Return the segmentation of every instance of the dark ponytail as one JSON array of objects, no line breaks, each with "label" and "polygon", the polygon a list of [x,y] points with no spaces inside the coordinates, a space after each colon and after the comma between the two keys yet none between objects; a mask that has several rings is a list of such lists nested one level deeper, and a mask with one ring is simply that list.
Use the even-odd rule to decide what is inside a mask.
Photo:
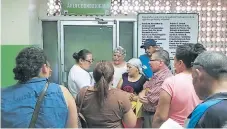
[{"label": "dark ponytail", "polygon": [[182,60],[184,63],[186,67],[186,68],[190,68],[193,66],[191,65],[199,54],[207,50],[205,48],[202,44],[197,43],[197,44],[188,43],[188,44],[179,45],[176,50],[176,59],[178,60]]},{"label": "dark ponytail", "polygon": [[90,51],[86,49],[84,49],[80,50],[77,54],[77,52],[73,53],[72,57],[74,58],[77,63],[78,63],[80,59],[81,59],[85,60],[87,55],[92,53]]},{"label": "dark ponytail", "polygon": [[114,69],[112,63],[104,61],[101,62],[97,63],[97,64],[94,69],[93,73],[94,79],[96,82],[95,87],[97,90],[98,99],[101,107],[104,105],[104,101],[106,97],[107,99],[109,87],[110,83],[112,80],[114,72]]},{"label": "dark ponytail", "polygon": [[96,83],[97,88],[98,92],[98,96],[100,105],[103,106],[104,102],[104,100],[107,96],[109,87],[109,83],[106,81],[104,76],[101,76],[100,80]]}]

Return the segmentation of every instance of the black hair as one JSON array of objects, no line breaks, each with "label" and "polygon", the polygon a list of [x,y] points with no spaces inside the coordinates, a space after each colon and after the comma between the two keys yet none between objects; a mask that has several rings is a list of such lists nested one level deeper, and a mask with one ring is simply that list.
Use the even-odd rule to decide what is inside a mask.
[{"label": "black hair", "polygon": [[191,68],[192,66],[192,62],[194,62],[194,61],[198,55],[205,51],[206,51],[206,50],[203,45],[198,43],[196,44],[189,43],[187,44],[177,46],[176,52],[176,56],[175,56],[177,60],[182,60],[186,67],[187,68]]},{"label": "black hair", "polygon": [[85,60],[87,55],[92,53],[90,51],[86,49],[83,49],[78,52],[79,53],[76,52],[72,55],[73,57],[76,61],[78,63],[80,59],[81,59]]},{"label": "black hair", "polygon": [[100,105],[102,107],[104,103],[104,101],[108,94],[109,86],[109,85],[112,80],[114,73],[114,68],[111,62],[103,61],[99,62],[98,62],[95,67],[93,72],[94,80],[96,81],[95,88],[97,88],[97,92]]},{"label": "black hair", "polygon": [[16,65],[14,69],[13,70],[15,76],[14,79],[19,81],[19,83],[24,83],[34,77],[37,77],[39,75],[40,71],[41,67],[42,69],[43,64],[47,64],[47,57],[45,55],[43,50],[39,48],[33,47],[27,47],[20,51],[16,58]]}]

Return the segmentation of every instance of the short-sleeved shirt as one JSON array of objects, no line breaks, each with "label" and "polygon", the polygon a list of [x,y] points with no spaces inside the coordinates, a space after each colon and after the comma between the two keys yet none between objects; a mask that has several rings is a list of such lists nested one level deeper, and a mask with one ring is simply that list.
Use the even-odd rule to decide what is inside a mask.
[{"label": "short-sleeved shirt", "polygon": [[77,106],[79,107],[81,103],[81,99],[83,96],[84,92],[86,91],[84,99],[81,110],[81,112],[84,116],[87,122],[89,128],[123,128],[122,123],[122,121],[124,114],[128,112],[131,108],[131,104],[129,99],[126,93],[123,91],[119,89],[109,89],[107,97],[104,101],[103,107],[100,107],[100,105],[98,97],[98,92],[96,91],[90,90],[86,90],[86,88],[82,88],[79,93],[76,100]]},{"label": "short-sleeved shirt", "polygon": [[162,89],[166,91],[171,97],[171,103],[169,113],[169,118],[170,118],[177,122],[181,125],[183,126],[185,121],[189,115],[200,102],[201,102],[195,92],[194,87],[192,83],[192,78],[191,74],[180,73],[176,75],[168,78],[165,80],[162,86]]},{"label": "short-sleeved shirt", "polygon": [[146,95],[149,102],[147,104],[143,104],[143,109],[144,107],[145,111],[149,112],[153,112],[153,114],[156,110],[159,100],[160,93],[161,91],[162,85],[165,79],[171,76],[173,76],[171,72],[168,68],[169,67],[166,67],[162,69],[155,73],[154,72],[154,76],[148,81],[144,84],[144,89],[150,89],[144,94]]},{"label": "short-sleeved shirt", "polygon": [[123,81],[121,89],[125,91],[130,93],[134,93],[138,94],[143,90],[143,86],[146,81],[148,81],[148,80],[143,74],[140,78],[140,79],[134,82],[129,81],[128,78],[128,73],[124,73],[122,76],[122,79]]},{"label": "short-sleeved shirt", "polygon": [[82,88],[86,86],[92,86],[94,83],[94,81],[92,77],[89,72],[86,71],[79,66],[77,65],[73,65],[73,66],[70,70],[68,77],[68,88],[70,92],[73,96],[75,98],[80,90]]},{"label": "short-sleeved shirt", "polygon": [[127,66],[125,62],[125,65],[121,67],[118,67],[114,66],[114,70],[113,83],[113,88],[116,88],[122,76],[122,74],[126,72],[127,70]]},{"label": "short-sleeved shirt", "polygon": [[142,64],[143,70],[143,72],[147,78],[151,78],[153,76],[153,72],[149,64],[150,59],[148,55],[146,54],[142,55],[139,57],[139,58]]},{"label": "short-sleeved shirt", "polygon": [[224,98],[226,98],[226,99],[214,105],[207,109],[202,117],[199,121],[196,126],[196,128],[223,128],[224,125],[227,124],[227,97],[227,92],[222,92],[224,93],[218,93],[209,97],[205,101],[213,99]]}]

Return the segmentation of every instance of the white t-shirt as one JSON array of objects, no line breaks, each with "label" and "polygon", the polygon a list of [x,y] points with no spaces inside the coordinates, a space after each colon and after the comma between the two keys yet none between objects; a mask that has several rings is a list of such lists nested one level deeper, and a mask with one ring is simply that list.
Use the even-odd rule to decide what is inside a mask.
[{"label": "white t-shirt", "polygon": [[126,72],[127,70],[127,65],[126,64],[122,67],[115,67],[114,65],[114,71],[113,84],[113,88],[116,88],[118,83],[122,77],[122,74]]},{"label": "white t-shirt", "polygon": [[94,82],[92,76],[86,71],[79,66],[78,65],[74,65],[70,70],[68,77],[68,88],[71,93],[73,96],[75,98],[79,92],[81,88],[82,88],[86,86],[93,86]]}]

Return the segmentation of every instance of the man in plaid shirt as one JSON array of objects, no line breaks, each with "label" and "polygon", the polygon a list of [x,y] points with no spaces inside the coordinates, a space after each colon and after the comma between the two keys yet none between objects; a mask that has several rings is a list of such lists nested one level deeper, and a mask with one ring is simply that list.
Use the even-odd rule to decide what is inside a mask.
[{"label": "man in plaid shirt", "polygon": [[144,122],[143,127],[146,128],[152,128],[151,123],[154,113],[155,115],[156,107],[157,107],[160,93],[162,84],[167,77],[173,76],[171,72],[168,67],[169,63],[170,63],[169,54],[167,51],[163,50],[159,50],[152,54],[152,57],[150,57],[150,61],[149,63],[154,73],[154,76],[148,81],[144,84],[144,90],[139,94],[139,98],[140,100],[143,104],[144,114],[143,112]]}]

